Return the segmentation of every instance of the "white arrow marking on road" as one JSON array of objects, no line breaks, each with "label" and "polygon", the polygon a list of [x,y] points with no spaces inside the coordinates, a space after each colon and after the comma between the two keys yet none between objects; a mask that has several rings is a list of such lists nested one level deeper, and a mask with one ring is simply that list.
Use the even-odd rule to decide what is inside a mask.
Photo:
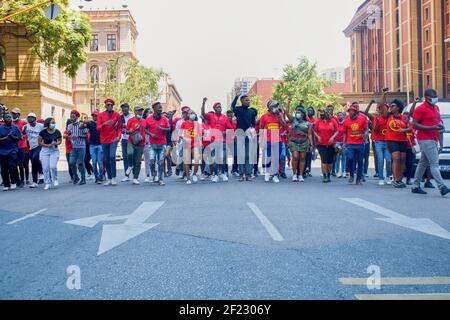
[{"label": "white arrow marking on road", "polygon": [[101,240],[97,254],[100,255],[151,229],[160,224],[145,223],[165,202],[144,202],[131,215],[115,216],[108,214],[68,221],[64,222],[69,224],[92,228],[102,222],[126,220],[123,224],[107,224],[103,225]]},{"label": "white arrow marking on road", "polygon": [[34,217],[39,214],[48,210],[49,209],[42,209],[38,211],[24,216],[18,219],[11,221],[6,224],[10,225],[15,224],[17,223],[33,217]]},{"label": "white arrow marking on road", "polygon": [[270,221],[261,211],[256,205],[255,203],[247,203],[247,204],[260,221],[274,241],[284,241],[283,237],[277,229]]},{"label": "white arrow marking on road", "polygon": [[364,208],[382,215],[388,218],[378,218],[377,220],[383,221],[401,226],[407,228],[431,235],[450,240],[450,232],[446,230],[437,224],[433,221],[429,219],[419,219],[411,218],[388,209],[382,207],[367,201],[357,198],[341,198],[341,200],[345,201]]}]

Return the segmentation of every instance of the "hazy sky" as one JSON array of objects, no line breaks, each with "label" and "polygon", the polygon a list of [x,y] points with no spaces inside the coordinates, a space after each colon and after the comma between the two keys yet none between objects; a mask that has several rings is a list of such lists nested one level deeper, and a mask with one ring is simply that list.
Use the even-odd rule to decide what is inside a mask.
[{"label": "hazy sky", "polygon": [[[127,3],[137,22],[139,37],[137,41],[138,58],[144,65],[162,68],[171,75],[183,98],[183,104],[194,106],[200,105],[203,97],[207,96],[211,101],[220,101],[226,104],[226,94],[232,89],[235,78],[243,76],[268,77],[281,77],[283,65],[296,62],[298,57],[305,55],[319,64],[319,69],[348,66],[350,58],[349,42],[342,32],[363,0],[160,0],[93,0],[91,4],[84,2],[85,7],[100,8],[120,8],[122,4]],[[81,1],[71,0],[77,6]]]}]

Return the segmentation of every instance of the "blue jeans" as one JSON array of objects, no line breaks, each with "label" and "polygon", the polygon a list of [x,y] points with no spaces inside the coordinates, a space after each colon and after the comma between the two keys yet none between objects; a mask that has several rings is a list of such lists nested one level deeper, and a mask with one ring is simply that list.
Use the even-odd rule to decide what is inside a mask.
[{"label": "blue jeans", "polygon": [[158,177],[160,181],[163,181],[164,175],[164,164],[166,145],[164,144],[152,144],[149,149],[151,168],[156,168],[156,163],[158,166]]},{"label": "blue jeans", "polygon": [[81,147],[83,148],[73,148],[70,154],[70,165],[72,172],[74,180],[78,180],[78,177],[77,168],[80,173],[82,181],[83,180],[85,180],[85,176],[86,172],[84,158],[85,160],[85,154],[86,150],[85,147]]},{"label": "blue jeans", "polygon": [[[345,174],[346,170],[346,163],[347,161],[346,152],[345,150],[341,150],[343,151],[336,157],[334,165],[334,172],[338,175],[342,167],[342,174]],[[341,145],[341,147],[343,143],[342,142],[338,142],[337,145]]]},{"label": "blue jeans", "polygon": [[103,149],[101,145],[90,145],[90,153],[92,161],[93,168],[94,174],[96,180],[102,180],[103,178]]},{"label": "blue jeans", "polygon": [[128,141],[129,140],[123,139],[121,140],[122,156],[122,157],[124,165],[124,171],[126,171],[128,169],[129,165],[128,157],[127,153]]},{"label": "blue jeans", "polygon": [[[386,172],[386,178],[391,176],[391,166],[392,162],[391,159],[391,155],[388,150],[386,141],[375,141],[374,145],[376,154],[377,165],[379,177],[380,181],[385,179],[384,172]],[[384,171],[384,166],[386,162],[386,168]]]},{"label": "blue jeans", "polygon": [[[237,140],[238,147],[237,149],[238,153],[240,153],[244,150],[244,154],[238,154],[238,162],[239,172],[240,176],[245,176],[250,177],[252,173],[252,168],[253,166],[250,160],[251,156],[251,146],[249,137],[238,137]],[[240,148],[239,144],[241,144]],[[244,143],[242,142],[245,141]]]},{"label": "blue jeans", "polygon": [[354,177],[355,169],[356,167],[357,171],[357,180],[362,180],[364,161],[364,153],[365,149],[364,144],[348,144],[346,147],[346,152],[348,163],[348,167],[350,174],[351,177]]},{"label": "blue jeans", "polygon": [[[286,159],[286,148],[284,143],[282,142],[277,142],[273,143],[271,142],[267,142],[266,147],[266,168],[271,175],[278,175],[280,166],[280,161],[282,161]],[[278,151],[278,154],[274,154],[274,153]]]},{"label": "blue jeans", "polygon": [[281,174],[285,174],[286,172],[286,168],[287,150],[286,145],[283,141],[281,148],[280,155],[281,166],[280,170]]},{"label": "blue jeans", "polygon": [[103,151],[105,158],[105,163],[108,179],[116,178],[116,154],[118,142],[114,142],[110,144],[104,144],[102,145]]}]

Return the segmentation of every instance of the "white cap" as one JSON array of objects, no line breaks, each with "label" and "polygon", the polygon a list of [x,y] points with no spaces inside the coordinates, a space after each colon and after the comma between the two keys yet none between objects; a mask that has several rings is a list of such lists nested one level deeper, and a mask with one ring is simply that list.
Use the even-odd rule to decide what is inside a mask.
[{"label": "white cap", "polygon": [[37,118],[36,114],[31,112],[31,113],[28,114],[27,117],[32,117]]}]

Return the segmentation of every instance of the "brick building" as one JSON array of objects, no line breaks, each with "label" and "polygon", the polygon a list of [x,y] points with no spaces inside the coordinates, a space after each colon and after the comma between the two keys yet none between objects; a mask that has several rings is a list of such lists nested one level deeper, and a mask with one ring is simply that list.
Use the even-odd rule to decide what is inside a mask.
[{"label": "brick building", "polygon": [[249,96],[256,96],[256,95],[261,97],[262,106],[265,106],[267,103],[272,97],[276,85],[282,82],[281,80],[269,79],[262,79],[255,81],[255,82],[248,92]]}]

